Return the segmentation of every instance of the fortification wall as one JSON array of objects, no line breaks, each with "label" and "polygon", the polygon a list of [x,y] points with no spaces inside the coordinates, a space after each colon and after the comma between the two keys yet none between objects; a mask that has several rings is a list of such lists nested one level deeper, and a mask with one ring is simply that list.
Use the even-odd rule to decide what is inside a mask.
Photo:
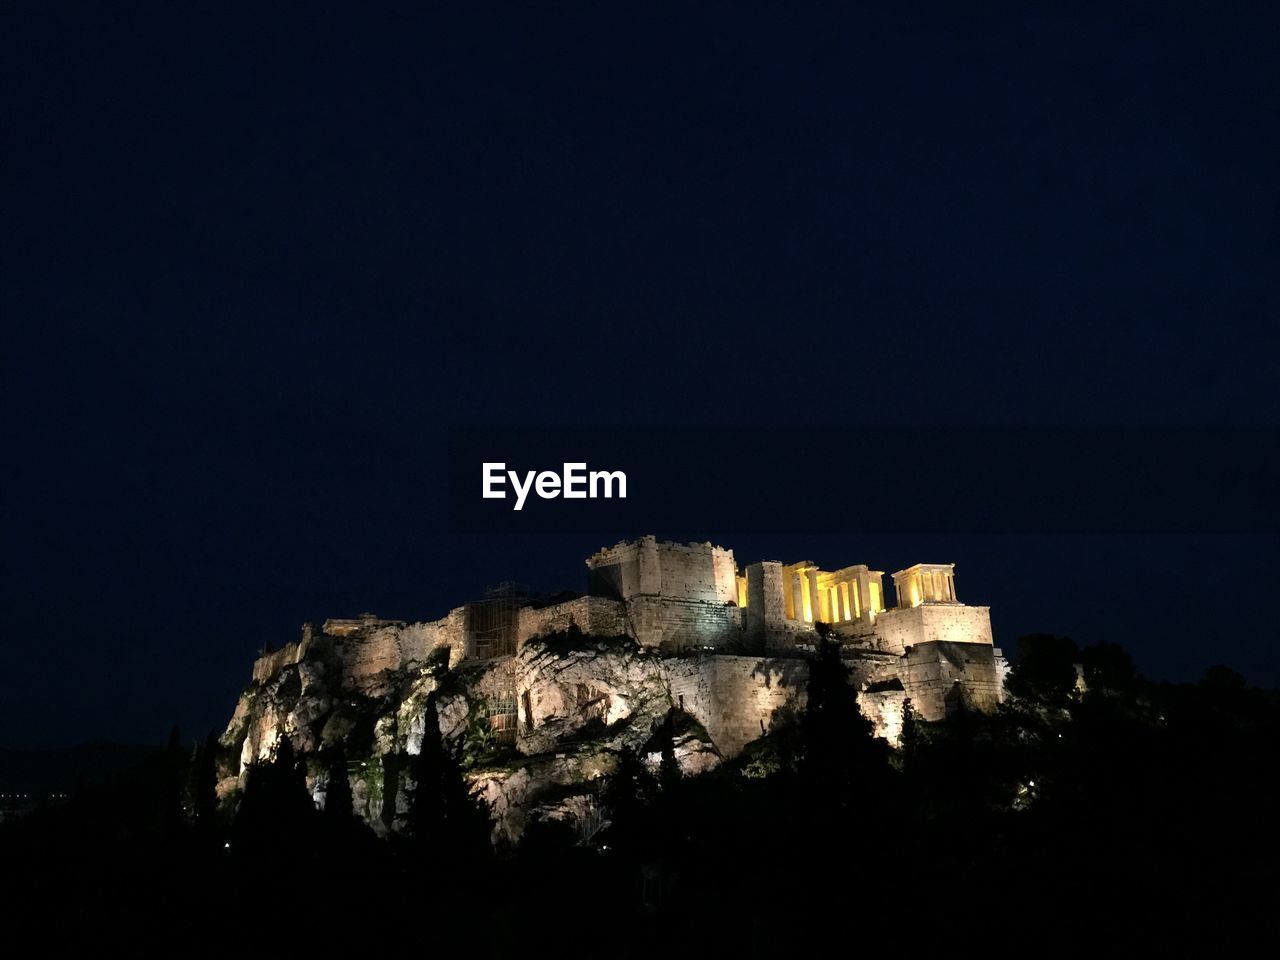
[{"label": "fortification wall", "polygon": [[735,756],[748,743],[760,737],[768,728],[776,709],[803,696],[808,672],[807,662],[800,659],[768,658],[716,655],[706,657],[664,661],[664,665],[673,703],[703,724],[715,745],[725,757]]},{"label": "fortification wall", "polygon": [[620,543],[599,551],[587,560],[589,572],[589,592],[593,595],[624,600],[642,596],[651,596],[722,603],[737,602],[736,564],[731,550],[705,543],[682,544],[657,541],[652,535],[636,541]]},{"label": "fortification wall", "polygon": [[634,636],[643,646],[672,651],[724,646],[742,639],[742,611],[735,603],[669,599],[665,597],[636,597],[627,604],[627,611]]},{"label": "fortification wall", "polygon": [[630,634],[625,605],[619,601],[603,597],[586,596],[542,608],[524,607],[519,611],[518,642],[522,644],[529,639],[569,630],[574,625],[584,633],[604,637]]},{"label": "fortification wall", "polygon": [[938,720],[958,709],[994,710],[1000,702],[1002,693],[1002,679],[992,646],[972,643],[929,642],[914,647],[900,660],[899,675],[915,709],[927,720]]},{"label": "fortification wall", "polygon": [[473,652],[468,647],[466,627],[466,607],[458,607],[451,610],[447,616],[436,622],[439,626],[435,637],[434,649],[446,646],[450,649],[449,663],[452,668]]},{"label": "fortification wall", "polygon": [[801,620],[784,620],[779,623],[774,623],[764,635],[764,647],[766,651],[777,651],[803,649],[812,649],[816,642],[817,636],[812,624]]},{"label": "fortification wall", "polygon": [[656,593],[661,582],[656,570],[656,552],[653,537],[636,542],[624,542],[600,550],[587,559],[588,575],[588,590],[591,595],[621,600],[644,593]]},{"label": "fortification wall", "polygon": [[993,652],[994,658],[998,689],[998,695],[1001,702],[1005,699],[1005,682],[1011,669],[1011,665],[1000,648],[994,648]]},{"label": "fortification wall", "polygon": [[743,612],[744,624],[744,638],[750,649],[757,650],[789,646],[792,636],[785,628],[785,602],[784,598],[782,564],[776,561],[764,561],[747,566],[746,579],[747,606]]},{"label": "fortification wall", "polygon": [[671,658],[662,661],[662,676],[669,689],[671,705],[684,711],[706,726],[714,713],[715,705],[712,697],[709,673],[705,665],[708,658]]},{"label": "fortification wall", "polygon": [[400,668],[401,660],[398,630],[390,626],[352,634],[343,638],[341,645],[341,663],[343,682],[360,690],[375,676],[385,670],[394,670]]},{"label": "fortification wall", "polygon": [[719,547],[711,547],[712,571],[712,582],[709,586],[714,590],[714,599],[720,602],[737,604],[739,599],[737,569],[736,561],[732,550]]},{"label": "fortification wall", "polygon": [[850,684],[859,689],[869,685],[889,681],[899,676],[901,658],[895,654],[861,650],[855,658],[845,658],[843,662],[849,673]]},{"label": "fortification wall", "polygon": [[913,607],[891,609],[877,616],[875,624],[875,635],[880,641],[881,648],[901,654],[909,647],[928,642],[992,644],[989,607],[954,604],[926,604]]},{"label": "fortification wall", "polygon": [[302,653],[302,646],[300,642],[291,642],[278,650],[263,654],[254,663],[252,671],[252,679],[259,682],[267,682],[277,674],[283,667],[297,663]]},{"label": "fortification wall", "polygon": [[339,648],[341,655],[340,665],[344,683],[358,690],[366,690],[383,671],[417,667],[426,661],[434,651],[442,647],[449,647],[451,664],[456,664],[465,654],[464,608],[459,607],[437,621],[386,624],[351,633],[341,638]]},{"label": "fortification wall", "polygon": [[401,626],[398,637],[401,665],[411,669],[425,663],[435,651],[442,647],[450,647],[451,659],[455,664],[462,654],[463,630],[463,608],[459,607],[437,621],[411,623]]},{"label": "fortification wall", "polygon": [[767,731],[777,709],[788,704],[803,706],[808,675],[808,662],[798,659],[717,656],[709,660],[711,695],[717,711],[707,730],[718,747],[728,755],[736,754],[748,743],[760,737]]}]

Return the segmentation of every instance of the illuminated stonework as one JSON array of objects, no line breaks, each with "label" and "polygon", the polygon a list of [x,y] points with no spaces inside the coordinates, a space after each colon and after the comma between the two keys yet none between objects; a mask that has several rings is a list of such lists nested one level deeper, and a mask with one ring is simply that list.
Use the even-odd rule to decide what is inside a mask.
[{"label": "illuminated stonework", "polygon": [[412,668],[443,648],[452,663],[515,654],[531,639],[574,628],[596,636],[629,636],[641,645],[670,655],[683,653],[793,657],[815,646],[817,622],[829,623],[859,684],[888,693],[895,681],[923,715],[933,720],[960,703],[979,708],[993,707],[1002,698],[1004,659],[993,645],[988,607],[963,605],[956,598],[954,564],[916,564],[892,575],[896,604],[887,607],[883,572],[860,563],[826,571],[811,562],[759,561],[739,570],[732,550],[708,543],[668,543],[650,536],[601,549],[587,560],[587,593],[559,602],[539,602],[521,593],[504,593],[460,606],[439,620],[413,623],[385,621],[370,615],[308,627],[302,640],[262,657],[254,667],[254,679],[267,680],[283,666],[305,660],[310,645],[323,637],[337,646],[344,683],[361,690],[387,671]]},{"label": "illuminated stonework", "polygon": [[[268,756],[285,734],[302,755],[349,737],[352,711],[376,703],[369,770],[386,772],[381,757],[420,748],[426,695],[439,684],[438,658],[469,665],[455,691],[437,707],[442,736],[458,737],[481,708],[494,731],[534,765],[566,776],[559,742],[592,718],[643,745],[657,720],[674,708],[697,721],[707,738],[688,748],[690,773],[734,755],[769,729],[781,707],[803,707],[809,660],[823,622],[838,643],[861,709],[879,736],[897,742],[907,701],[929,721],[959,709],[992,710],[1002,699],[1005,661],[993,644],[988,608],[957,601],[954,564],[916,564],[892,575],[896,603],[889,607],[882,572],[860,563],[825,571],[812,562],[759,561],[739,569],[732,550],[709,543],[669,543],[648,536],[602,549],[587,559],[587,592],[541,600],[515,584],[504,584],[432,621],[390,621],[369,614],[305,626],[301,640],[261,656],[222,741],[240,757],[239,769],[219,783],[223,795],[240,787],[249,764]],[[515,829],[528,802],[509,793],[519,785],[552,777],[545,773],[488,783],[505,829]],[[392,829],[397,815],[377,798],[388,796],[372,773],[352,789],[374,829]],[[534,642],[577,630],[583,646]]]},{"label": "illuminated stonework", "polygon": [[917,564],[893,575],[894,583],[899,606],[915,607],[923,603],[957,603],[954,580],[954,564]]}]

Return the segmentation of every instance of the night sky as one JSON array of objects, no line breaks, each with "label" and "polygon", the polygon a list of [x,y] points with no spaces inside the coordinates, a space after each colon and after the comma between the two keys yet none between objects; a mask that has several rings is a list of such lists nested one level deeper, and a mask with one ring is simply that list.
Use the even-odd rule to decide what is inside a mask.
[{"label": "night sky", "polygon": [[[1041,533],[765,535],[746,516],[735,529],[671,529],[658,509],[643,528],[557,535],[449,533],[445,499],[446,435],[464,426],[748,426],[783,437],[799,425],[854,437],[860,428],[1049,426],[1278,427],[1280,247],[1280,15],[1266,3],[879,6],[690,4],[628,12],[612,4],[471,5],[461,19],[417,3],[384,17],[218,4],[72,6],[8,2],[0,13],[4,494],[0,588],[0,746],[62,745],[94,738],[158,742],[177,721],[188,738],[225,725],[257,649],[295,639],[302,622],[370,610],[391,618],[432,619],[508,577],[548,590],[584,586],[583,558],[601,545],[644,533],[730,545],[744,564],[763,557],[895,570],[917,561],[956,561],[959,599],[991,605],[998,645],[1035,630],[1124,643],[1150,677],[1193,679],[1210,663],[1227,662],[1258,684],[1278,685],[1280,549],[1273,535]],[[857,485],[811,450],[796,459],[797,484]],[[1212,514],[1219,492],[1207,488],[1185,511]]]}]

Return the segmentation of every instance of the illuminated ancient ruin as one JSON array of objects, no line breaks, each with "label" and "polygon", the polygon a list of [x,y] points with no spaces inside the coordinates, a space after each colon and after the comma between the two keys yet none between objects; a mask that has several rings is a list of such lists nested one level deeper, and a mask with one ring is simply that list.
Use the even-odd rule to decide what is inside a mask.
[{"label": "illuminated ancient ruin", "polygon": [[[300,640],[260,657],[221,743],[240,760],[218,787],[225,796],[242,787],[249,764],[269,757],[285,735],[303,756],[340,744],[353,761],[352,782],[359,810],[376,829],[396,829],[398,813],[383,781],[399,767],[387,758],[418,752],[425,725],[435,723],[451,743],[481,725],[508,750],[524,757],[525,774],[514,776],[509,762],[499,770],[471,772],[472,784],[491,803],[498,831],[514,839],[528,816],[549,814],[541,797],[588,786],[612,765],[621,745],[642,750],[656,724],[673,710],[687,716],[701,733],[679,749],[681,768],[693,774],[733,756],[803,705],[810,653],[819,641],[819,623],[837,641],[860,707],[878,736],[897,743],[907,701],[929,721],[961,709],[991,710],[1002,700],[1005,661],[993,645],[988,608],[958,602],[953,564],[917,564],[892,575],[894,602],[890,607],[882,572],[859,563],[828,571],[811,562],[758,561],[740,569],[731,550],[708,543],[669,543],[650,536],[601,549],[587,559],[586,591],[539,599],[517,584],[505,583],[433,621],[386,621],[370,614],[305,626]],[[321,803],[325,779],[318,773],[308,780]],[[441,695],[443,664],[456,679]]]},{"label": "illuminated ancient ruin", "polygon": [[[864,707],[885,735],[895,737],[902,701],[908,697],[926,719],[936,719],[960,705],[989,710],[1002,696],[1004,659],[993,645],[988,607],[964,605],[957,599],[954,564],[918,564],[891,575],[897,602],[888,607],[883,573],[860,563],[828,572],[809,562],[759,561],[739,570],[732,550],[707,543],[669,543],[650,536],[602,549],[587,559],[587,591],[556,602],[540,602],[515,585],[505,584],[484,599],[463,604],[438,620],[413,623],[381,620],[369,614],[357,620],[332,620],[305,628],[302,640],[264,656],[255,664],[254,677],[264,681],[286,664],[306,659],[308,648],[323,639],[333,644],[345,683],[359,690],[385,672],[424,663],[433,652],[447,650],[450,663],[514,656],[529,640],[571,629],[601,637],[626,636],[666,656],[672,670],[690,656],[703,672],[726,671],[733,664],[750,665],[739,695],[726,689],[721,708],[735,713],[738,703],[752,701],[748,686],[765,683],[772,663],[797,658],[816,643],[815,622],[829,623],[864,699]],[[754,716],[742,726],[749,731],[768,723],[768,716]],[[741,746],[740,735],[716,746],[731,751]],[[719,719],[709,712],[699,718],[712,729]]]}]

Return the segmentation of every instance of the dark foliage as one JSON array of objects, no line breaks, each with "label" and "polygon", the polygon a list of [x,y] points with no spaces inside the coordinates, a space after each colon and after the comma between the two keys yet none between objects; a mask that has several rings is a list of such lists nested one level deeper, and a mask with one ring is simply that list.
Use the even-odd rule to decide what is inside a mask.
[{"label": "dark foliage", "polygon": [[1015,696],[1045,708],[1060,708],[1065,706],[1072,696],[1077,684],[1076,662],[1080,661],[1076,644],[1070,639],[1047,634],[1035,634],[1017,638],[1018,657],[1007,679],[1007,689]]},{"label": "dark foliage", "polygon": [[217,760],[219,747],[216,734],[211,732],[203,743],[197,745],[193,751],[188,779],[188,808],[191,812],[191,819],[196,835],[203,844],[215,846],[222,841],[224,823],[219,815],[216,790],[217,784]]},{"label": "dark foliage", "polygon": [[1090,691],[1118,694],[1132,693],[1138,681],[1138,674],[1132,659],[1120,645],[1112,643],[1101,643],[1086,647],[1080,653],[1080,659],[1083,669],[1085,684]]},{"label": "dark foliage", "polygon": [[418,755],[407,757],[407,767],[414,785],[409,801],[407,833],[414,847],[422,854],[449,863],[482,860],[488,856],[490,830],[488,812],[481,802],[471,795],[459,760],[444,742],[440,732],[434,694],[428,698],[422,743]]},{"label": "dark foliage", "polygon": [[800,730],[802,746],[797,769],[802,787],[808,792],[814,806],[847,809],[858,799],[875,793],[870,784],[882,782],[887,762],[886,745],[873,739],[873,726],[861,713],[857,700],[857,692],[848,680],[848,670],[842,661],[839,644],[824,634],[820,635],[817,653],[810,662],[806,708],[801,717]]},{"label": "dark foliage", "polygon": [[325,821],[335,825],[340,829],[353,821],[353,798],[350,783],[347,756],[340,742],[332,750],[328,757],[324,812]]},{"label": "dark foliage", "polygon": [[656,794],[656,783],[636,751],[624,746],[618,753],[616,767],[606,784],[603,801],[611,821],[610,827],[605,836],[605,842],[626,855],[637,855],[647,847],[650,836],[646,815],[648,804]]},{"label": "dark foliage", "polygon": [[675,750],[676,727],[675,722],[677,711],[673,709],[668,711],[661,724],[658,733],[660,741],[659,785],[664,792],[673,793],[678,789],[682,776]]},{"label": "dark foliage", "polygon": [[243,796],[233,825],[232,844],[245,855],[264,857],[301,856],[316,837],[317,811],[307,788],[305,768],[296,755],[290,738],[285,736],[280,739],[270,760],[258,762],[249,768]]}]

